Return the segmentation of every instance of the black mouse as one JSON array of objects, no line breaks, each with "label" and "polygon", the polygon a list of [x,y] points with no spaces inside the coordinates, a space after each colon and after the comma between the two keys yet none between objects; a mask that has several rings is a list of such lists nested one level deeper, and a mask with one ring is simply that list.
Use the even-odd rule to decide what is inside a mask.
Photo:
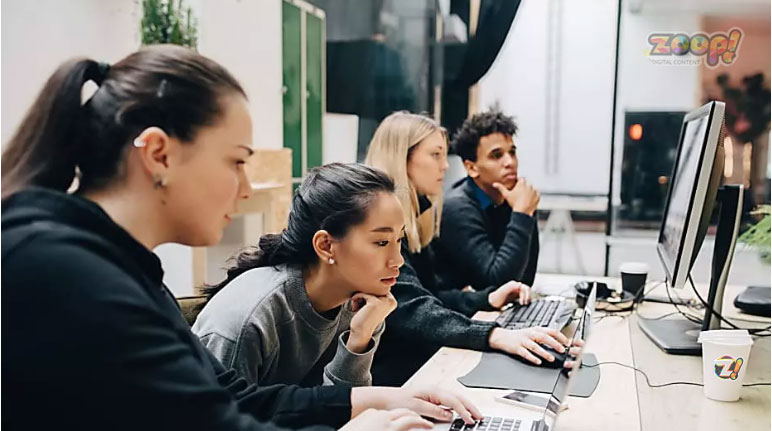
[{"label": "black mouse", "polygon": [[522,357],[518,355],[514,356],[516,359],[528,365],[539,367],[549,368],[554,369],[558,369],[563,368],[565,362],[572,359],[568,354],[568,349],[563,353],[559,353],[549,346],[545,344],[539,344],[543,349],[554,357],[554,361],[551,362],[545,359],[538,355],[534,355],[540,358],[541,364],[537,365]]}]

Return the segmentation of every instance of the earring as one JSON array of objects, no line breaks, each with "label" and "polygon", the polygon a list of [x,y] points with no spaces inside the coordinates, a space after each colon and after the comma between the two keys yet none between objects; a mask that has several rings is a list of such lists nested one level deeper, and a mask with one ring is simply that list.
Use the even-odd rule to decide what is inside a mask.
[{"label": "earring", "polygon": [[335,261],[331,256],[328,260],[328,264],[332,265],[336,262]]},{"label": "earring", "polygon": [[143,147],[147,144],[138,137],[133,141],[133,145],[138,148]]},{"label": "earring", "polygon": [[154,174],[153,179],[153,185],[155,189],[168,186],[167,185],[167,181],[166,177],[159,174]]}]

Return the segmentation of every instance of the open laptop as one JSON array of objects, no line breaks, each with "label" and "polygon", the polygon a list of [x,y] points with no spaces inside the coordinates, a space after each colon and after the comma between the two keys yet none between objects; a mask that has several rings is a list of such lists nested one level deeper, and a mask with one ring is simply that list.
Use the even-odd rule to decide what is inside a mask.
[{"label": "open laptop", "polygon": [[[485,418],[476,424],[466,425],[461,418],[455,418],[448,427],[447,423],[435,425],[434,430],[453,431],[553,431],[560,412],[560,406],[568,396],[571,384],[581,362],[581,353],[574,359],[574,366],[570,369],[563,369],[558,372],[558,376],[554,385],[546,408],[540,412],[527,412],[523,408],[523,413],[516,416],[494,416],[494,412],[483,411]],[[586,341],[589,335],[593,314],[595,309],[596,293],[597,288],[593,287],[572,336],[569,338],[572,346],[576,340]],[[506,406],[502,403],[503,409],[511,409],[511,406]]]}]

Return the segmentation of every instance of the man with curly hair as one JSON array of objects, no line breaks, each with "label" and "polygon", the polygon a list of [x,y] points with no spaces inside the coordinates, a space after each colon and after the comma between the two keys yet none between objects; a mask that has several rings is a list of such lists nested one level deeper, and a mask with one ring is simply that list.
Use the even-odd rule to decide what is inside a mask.
[{"label": "man with curly hair", "polygon": [[523,178],[518,176],[518,161],[514,139],[519,129],[512,118],[495,109],[472,116],[465,121],[454,137],[452,144],[454,152],[462,158],[468,176],[454,184],[452,189],[445,197],[441,227],[437,250],[438,256],[444,267],[442,276],[451,286],[468,285],[478,289],[493,285],[498,286],[513,280],[531,286],[535,276],[539,247],[538,228],[535,213],[540,197],[539,192]]}]

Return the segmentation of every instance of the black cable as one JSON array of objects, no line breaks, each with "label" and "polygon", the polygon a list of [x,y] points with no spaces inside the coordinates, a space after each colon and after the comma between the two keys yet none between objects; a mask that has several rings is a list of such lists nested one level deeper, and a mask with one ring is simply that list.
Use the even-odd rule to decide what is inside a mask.
[{"label": "black cable", "polygon": [[703,322],[702,321],[698,319],[683,312],[673,300],[670,294],[670,290],[668,285],[666,283],[665,288],[666,292],[669,300],[678,313],[679,313],[687,320],[693,323],[697,324],[701,324]]},{"label": "black cable", "polygon": [[[702,303],[706,310],[710,310],[711,313],[722,321],[727,324],[734,329],[747,330],[751,334],[756,335],[760,332],[769,331],[772,327],[768,326],[765,328],[743,328],[739,327],[725,318],[712,307],[710,307],[706,301],[702,297],[696,288],[690,273],[689,273],[687,277],[691,287],[701,303]],[[769,334],[763,334],[757,336],[769,336]]]},{"label": "black cable", "polygon": [[618,312],[612,312],[610,313],[606,313],[598,317],[594,318],[593,323],[597,323],[609,317],[617,317],[623,319],[623,320],[630,316],[630,314],[621,315],[623,314],[618,314]]},{"label": "black cable", "polygon": [[[598,367],[605,364],[612,364],[628,368],[640,373],[644,376],[646,383],[650,388],[659,388],[668,386],[679,385],[704,386],[703,383],[677,381],[654,385],[650,381],[648,375],[644,371],[633,366],[613,361],[603,361],[605,362],[600,362],[594,365],[582,364],[582,367],[589,367],[591,368]],[[770,386],[771,382],[756,382],[758,383],[743,384],[743,387],[760,386]]]},{"label": "black cable", "polygon": [[638,315],[642,318],[646,320],[660,320],[673,315],[678,314],[678,312],[670,312],[672,313],[667,313],[663,315],[656,317],[652,318],[648,318]]}]

